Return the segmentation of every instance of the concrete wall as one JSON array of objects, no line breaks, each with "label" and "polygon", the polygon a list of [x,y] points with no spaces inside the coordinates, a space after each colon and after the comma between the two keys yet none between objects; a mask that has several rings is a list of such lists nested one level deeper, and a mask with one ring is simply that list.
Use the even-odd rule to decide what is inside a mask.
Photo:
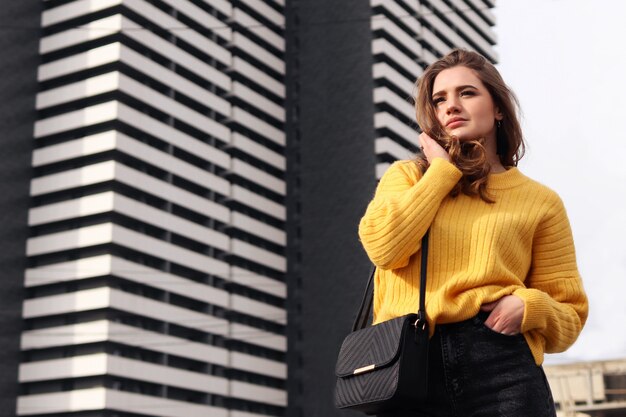
[{"label": "concrete wall", "polygon": [[25,265],[25,242],[27,234],[27,213],[29,198],[30,164],[33,141],[33,125],[35,118],[36,73],[38,58],[39,23],[42,1],[11,1],[3,3],[0,9],[0,49],[2,56],[0,63],[0,146],[0,241],[0,309],[0,394],[0,417],[15,416],[15,403],[18,390],[17,377],[23,291],[23,277]]},{"label": "concrete wall", "polygon": [[349,332],[368,276],[369,263],[357,237],[358,222],[375,188],[374,115],[370,18],[369,2],[361,0],[338,1],[330,0],[293,0],[287,2],[288,92],[288,211],[289,347],[288,416],[323,417],[347,415],[334,409],[333,399],[335,359],[343,337]]}]

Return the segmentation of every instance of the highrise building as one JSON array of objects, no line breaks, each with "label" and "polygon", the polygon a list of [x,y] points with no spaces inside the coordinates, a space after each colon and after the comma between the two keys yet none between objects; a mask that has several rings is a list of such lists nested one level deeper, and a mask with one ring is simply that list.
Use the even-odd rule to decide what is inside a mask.
[{"label": "highrise building", "polygon": [[50,0],[43,2],[34,141],[26,253],[28,265],[25,274],[24,329],[21,339],[22,360],[19,370],[20,395],[17,401],[17,415],[82,416],[232,416],[283,415],[286,404],[285,163],[284,6],[281,0],[73,0]]},{"label": "highrise building", "polygon": [[[340,340],[347,332],[367,276],[368,264],[356,237],[356,226],[378,178],[393,159],[409,157],[415,150],[416,130],[410,98],[414,80],[428,64],[457,45],[479,51],[495,61],[492,0],[71,0],[44,0],[40,11],[21,5],[40,20],[39,64],[36,70],[37,92],[26,89],[19,108],[35,120],[19,131],[22,159],[15,158],[3,169],[20,172],[11,188],[31,197],[17,205],[8,192],[1,202],[16,214],[19,237],[4,255],[10,281],[7,310],[22,309],[19,368],[6,364],[0,384],[11,388],[11,377],[19,382],[15,415],[51,417],[338,416],[332,405],[333,367]],[[13,31],[32,47],[36,33],[32,20]],[[34,59],[24,52],[22,80],[35,76]],[[23,306],[11,295],[23,287]],[[18,324],[11,325],[12,336],[20,333]]]}]

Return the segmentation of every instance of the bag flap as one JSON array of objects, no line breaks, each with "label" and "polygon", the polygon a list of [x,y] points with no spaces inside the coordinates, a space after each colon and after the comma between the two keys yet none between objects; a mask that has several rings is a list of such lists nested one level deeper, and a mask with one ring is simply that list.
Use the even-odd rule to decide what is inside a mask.
[{"label": "bag flap", "polygon": [[345,338],[340,350],[337,361],[335,371],[337,377],[343,377],[363,372],[386,366],[393,362],[399,352],[403,334],[416,318],[416,314],[410,314],[353,332]]}]

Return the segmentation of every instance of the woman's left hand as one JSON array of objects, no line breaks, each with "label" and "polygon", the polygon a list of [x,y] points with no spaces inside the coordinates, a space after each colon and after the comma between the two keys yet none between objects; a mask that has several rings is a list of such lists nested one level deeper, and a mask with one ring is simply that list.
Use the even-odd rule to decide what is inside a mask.
[{"label": "woman's left hand", "polygon": [[496,301],[482,305],[480,310],[491,312],[484,324],[494,331],[500,333],[507,335],[515,335],[521,333],[521,326],[524,314],[525,304],[521,298],[515,295],[507,295]]}]

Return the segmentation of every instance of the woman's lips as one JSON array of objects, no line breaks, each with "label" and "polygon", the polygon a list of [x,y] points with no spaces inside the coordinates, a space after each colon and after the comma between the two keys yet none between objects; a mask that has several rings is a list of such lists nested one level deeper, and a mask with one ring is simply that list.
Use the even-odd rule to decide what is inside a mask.
[{"label": "woman's lips", "polygon": [[467,120],[458,119],[460,120],[451,121],[453,122],[448,123],[446,127],[450,129],[454,129],[455,128],[463,125],[466,121]]}]

